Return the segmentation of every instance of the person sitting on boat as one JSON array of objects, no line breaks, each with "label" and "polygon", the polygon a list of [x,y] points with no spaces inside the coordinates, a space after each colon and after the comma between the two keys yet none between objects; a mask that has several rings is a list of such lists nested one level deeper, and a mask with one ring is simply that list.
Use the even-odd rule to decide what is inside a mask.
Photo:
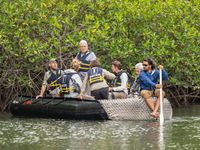
[{"label": "person sitting on boat", "polygon": [[139,95],[140,93],[140,88],[139,75],[140,73],[143,69],[143,63],[139,62],[141,63],[137,63],[135,66],[135,72],[136,76],[134,81],[131,87],[131,93],[134,95]]},{"label": "person sitting on boat", "polygon": [[[163,86],[160,84],[158,84],[158,82],[160,75],[159,70],[155,68],[155,64],[153,60],[151,58],[147,58],[143,60],[143,64],[144,70],[140,73],[139,78],[141,91],[141,95],[144,99],[148,106],[152,111],[151,116],[155,118],[158,118],[159,116],[158,110],[160,105],[160,88]],[[162,65],[159,65],[158,68],[162,70],[162,80],[168,80],[168,75],[166,71],[164,70]],[[152,96],[154,96],[154,94],[157,98],[156,102],[153,101]],[[163,97],[165,93],[163,91]]]},{"label": "person sitting on boat", "polygon": [[113,80],[115,77],[115,75],[104,69],[100,67],[101,65],[98,59],[91,61],[90,65],[91,67],[91,68],[87,73],[84,80],[82,89],[82,93],[85,94],[87,89],[90,89],[91,93],[91,97],[92,96],[96,99],[108,99],[109,89],[109,87],[106,81],[107,80]]},{"label": "person sitting on boat", "polygon": [[61,89],[60,94],[61,92],[61,97],[74,97],[72,98],[76,97],[77,98],[80,94],[82,85],[82,81],[79,74],[76,72],[79,70],[80,64],[78,62],[74,61],[72,61],[71,65],[71,69],[69,69],[65,70],[63,76],[60,80],[61,85]]},{"label": "person sitting on boat", "polygon": [[60,83],[58,81],[62,76],[64,72],[58,68],[58,64],[55,58],[51,58],[53,59],[50,59],[49,63],[49,67],[50,69],[45,73],[41,89],[40,94],[36,96],[36,100],[37,99],[44,96],[44,94],[46,90],[47,89],[49,93],[52,97],[59,97],[60,95],[59,96],[60,90]]},{"label": "person sitting on boat", "polygon": [[92,60],[96,60],[96,55],[93,53],[95,52],[93,52],[88,49],[88,45],[87,41],[83,40],[81,40],[80,43],[80,52],[78,53],[73,61],[77,61],[80,62],[80,67],[78,71],[80,75],[82,80],[84,79],[85,75],[86,75],[88,70],[90,70],[90,63]]},{"label": "person sitting on boat", "polygon": [[112,81],[111,86],[109,89],[109,90],[111,93],[112,100],[113,99],[118,99],[118,98],[120,99],[127,98],[128,94],[128,83],[129,85],[128,80],[129,82],[128,74],[124,71],[122,70],[122,66],[121,62],[117,61],[113,61],[112,64],[112,70],[116,76],[116,78]]}]

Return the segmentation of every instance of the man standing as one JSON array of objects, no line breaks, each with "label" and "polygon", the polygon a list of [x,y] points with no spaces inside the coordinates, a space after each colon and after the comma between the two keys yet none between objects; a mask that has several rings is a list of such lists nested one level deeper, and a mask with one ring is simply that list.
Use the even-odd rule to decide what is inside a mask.
[{"label": "man standing", "polygon": [[116,79],[114,81],[113,79],[112,87],[109,88],[110,93],[111,91],[112,97],[113,99],[117,99],[118,98],[122,99],[127,97],[128,95],[128,76],[126,72],[122,70],[122,66],[120,62],[118,61],[113,61],[112,64],[112,72],[116,75]]},{"label": "man standing", "polygon": [[80,73],[82,80],[83,80],[88,70],[90,70],[90,62],[94,60],[96,60],[96,56],[93,52],[88,49],[88,45],[87,41],[83,40],[81,40],[80,43],[80,52],[78,53],[73,61],[78,61],[80,63],[80,67],[78,72]]},{"label": "man standing", "polygon": [[58,64],[56,60],[56,59],[52,58],[54,59],[50,59],[49,64],[49,68],[51,69],[45,73],[43,83],[41,89],[40,94],[36,96],[36,99],[40,98],[38,97],[43,97],[46,90],[47,89],[49,93],[52,97],[59,97],[60,91],[60,83],[58,82],[61,77],[62,77],[63,73],[63,71],[59,69],[58,68]]},{"label": "man standing", "polygon": [[[159,70],[155,68],[155,65],[152,59],[148,58],[143,60],[143,64],[144,70],[140,73],[139,78],[141,91],[141,95],[144,99],[148,106],[152,111],[151,116],[155,118],[158,118],[159,116],[158,110],[160,105],[160,88],[163,86],[160,84],[158,84],[159,76],[160,78]],[[162,70],[162,80],[168,80],[168,75],[166,71],[164,70],[162,65],[159,65],[158,68]],[[154,95],[154,93],[157,98],[156,102],[153,101],[152,96]],[[163,95],[164,97],[164,92]]]}]

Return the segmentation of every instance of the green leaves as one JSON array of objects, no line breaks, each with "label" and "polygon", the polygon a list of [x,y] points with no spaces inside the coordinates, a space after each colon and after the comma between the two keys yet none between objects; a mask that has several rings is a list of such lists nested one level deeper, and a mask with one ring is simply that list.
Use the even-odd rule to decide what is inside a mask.
[{"label": "green leaves", "polygon": [[[0,58],[0,62],[7,62],[2,64],[3,70],[12,69],[22,69],[21,74],[27,75],[28,68],[33,74],[37,73],[46,68],[46,63],[49,58],[62,56],[66,64],[70,63],[72,55],[78,53],[78,44],[81,39],[86,39],[89,43],[90,47],[97,55],[101,59],[103,67],[110,69],[111,61],[118,58],[123,63],[124,69],[132,68],[136,63],[140,62],[146,57],[153,57],[158,64],[163,64],[165,68],[169,71],[171,78],[170,82],[174,84],[179,84],[200,86],[200,70],[199,62],[200,32],[200,18],[199,1],[180,1],[176,0],[162,1],[150,1],[146,0],[140,1],[130,1],[132,0],[119,1],[113,0],[99,1],[59,0],[61,1],[51,0],[38,0],[32,1],[18,0],[14,2],[5,1],[1,3],[0,20],[0,43],[1,49],[5,51]],[[30,83],[28,78],[23,78],[23,86]],[[12,83],[9,80],[8,84]]]}]

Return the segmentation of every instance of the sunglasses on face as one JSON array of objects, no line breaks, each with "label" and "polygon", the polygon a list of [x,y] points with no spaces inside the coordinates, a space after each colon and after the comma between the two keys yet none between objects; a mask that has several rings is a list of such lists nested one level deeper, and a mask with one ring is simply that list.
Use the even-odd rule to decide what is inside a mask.
[{"label": "sunglasses on face", "polygon": [[147,64],[143,64],[144,67],[149,66]]}]

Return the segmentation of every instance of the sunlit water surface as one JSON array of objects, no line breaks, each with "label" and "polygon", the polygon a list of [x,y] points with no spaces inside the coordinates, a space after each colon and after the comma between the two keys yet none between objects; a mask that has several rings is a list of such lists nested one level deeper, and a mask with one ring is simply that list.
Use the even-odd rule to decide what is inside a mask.
[{"label": "sunlit water surface", "polygon": [[0,150],[19,150],[70,150],[119,150],[141,150],[145,149],[160,150],[175,150],[179,149],[198,150],[200,149],[200,105],[195,105],[189,108],[184,108],[174,111],[174,115],[172,121],[166,121],[163,127],[159,127],[159,122],[155,121],[86,121],[64,120],[40,119],[17,118],[7,114],[0,114]]}]

